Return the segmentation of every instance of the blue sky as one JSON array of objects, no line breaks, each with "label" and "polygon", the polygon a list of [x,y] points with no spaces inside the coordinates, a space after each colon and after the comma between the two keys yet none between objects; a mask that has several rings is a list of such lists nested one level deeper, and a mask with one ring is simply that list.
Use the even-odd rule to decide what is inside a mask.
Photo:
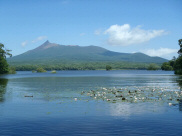
[{"label": "blue sky", "polygon": [[159,56],[170,59],[174,56],[179,48],[178,39],[182,38],[182,8],[181,10],[182,0],[0,0],[0,42],[4,44],[6,48],[11,49],[13,55],[17,55],[37,47],[47,40],[51,42],[66,45],[78,45],[83,46],[94,45],[106,48],[113,51],[131,53],[138,52],[142,52],[152,56]]}]

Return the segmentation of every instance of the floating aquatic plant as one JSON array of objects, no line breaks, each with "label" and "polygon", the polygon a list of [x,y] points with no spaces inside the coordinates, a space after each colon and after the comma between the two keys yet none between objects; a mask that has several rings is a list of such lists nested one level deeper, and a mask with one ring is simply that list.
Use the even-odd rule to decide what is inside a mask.
[{"label": "floating aquatic plant", "polygon": [[127,87],[125,88],[101,88],[96,90],[84,91],[81,92],[82,95],[86,95],[94,98],[95,99],[111,102],[115,103],[118,102],[132,102],[130,103],[136,102],[134,103],[141,102],[156,102],[169,103],[169,105],[172,105],[179,102],[182,102],[182,92],[179,87],[178,90],[173,91],[166,87],[167,88],[155,87],[154,88],[148,87]]}]

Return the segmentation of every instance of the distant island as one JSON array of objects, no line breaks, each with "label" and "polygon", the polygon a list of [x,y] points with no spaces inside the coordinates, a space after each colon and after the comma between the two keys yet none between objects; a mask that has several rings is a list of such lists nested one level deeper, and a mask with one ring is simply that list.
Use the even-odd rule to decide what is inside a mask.
[{"label": "distant island", "polygon": [[152,63],[154,63],[160,67],[162,63],[166,62],[169,60],[159,57],[152,57],[142,53],[122,53],[110,51],[101,47],[91,45],[91,46],[66,45],[62,45],[54,43],[49,43],[51,42],[47,41],[38,47],[32,50],[30,50],[22,54],[7,59],[9,65],[15,67],[17,71],[32,70],[34,70],[39,67],[42,67],[47,70],[92,70],[105,69],[108,65],[112,67],[112,69],[147,69],[148,66]]}]

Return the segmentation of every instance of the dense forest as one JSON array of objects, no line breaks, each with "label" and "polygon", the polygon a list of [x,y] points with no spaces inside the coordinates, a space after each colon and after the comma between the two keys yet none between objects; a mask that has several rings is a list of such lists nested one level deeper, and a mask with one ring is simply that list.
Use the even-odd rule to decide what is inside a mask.
[{"label": "dense forest", "polygon": [[[43,65],[38,64],[34,64],[20,65],[22,64],[15,65],[11,65],[11,66],[16,68],[17,71],[28,71],[35,70],[40,67],[44,68],[44,69],[49,71],[50,70],[103,70],[107,69],[111,70],[111,69],[115,70],[124,69],[137,69],[141,70],[146,69],[151,65],[148,63],[143,63],[125,62],[75,62],[71,63],[67,63],[51,64],[41,64]],[[160,64],[156,65],[158,70],[160,68]]]},{"label": "dense forest", "polygon": [[182,75],[182,39],[180,39],[179,38],[178,43],[180,47],[179,51],[178,52],[179,55],[178,58],[173,57],[173,59],[168,62],[164,62],[161,67],[162,70],[167,70],[165,71],[174,70],[175,71],[175,75],[176,74]]},{"label": "dense forest", "polygon": [[182,39],[181,39],[177,41],[179,42],[178,43],[180,47],[180,48],[178,52],[179,56],[176,60],[174,66],[175,75],[176,74],[182,75]]}]

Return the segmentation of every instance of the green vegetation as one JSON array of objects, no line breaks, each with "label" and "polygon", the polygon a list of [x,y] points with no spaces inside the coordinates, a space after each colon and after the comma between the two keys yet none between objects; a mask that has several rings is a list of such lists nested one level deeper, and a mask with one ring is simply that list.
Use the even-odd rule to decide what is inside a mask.
[{"label": "green vegetation", "polygon": [[[168,88],[155,87],[153,88],[148,87],[144,86],[143,87],[135,86],[129,86],[131,87],[113,88],[98,88],[97,90],[83,91],[80,93],[83,95],[89,96],[97,100],[101,100],[113,103],[120,102],[118,103],[125,102],[133,103],[150,102],[158,102],[165,103],[163,102],[169,103],[170,106],[172,103],[177,103],[179,102],[182,95],[180,91],[168,91]],[[156,99],[156,98],[160,98],[161,99]]]},{"label": "green vegetation", "polygon": [[174,66],[176,59],[174,56],[173,59],[168,62],[164,62],[161,67],[161,69],[166,71],[170,71],[174,70]]},{"label": "green vegetation", "polygon": [[175,74],[177,74],[182,75],[182,56],[179,56],[176,61],[175,64],[174,68]]},{"label": "green vegetation", "polygon": [[35,70],[39,73],[48,72],[46,70],[41,67],[40,67]]},{"label": "green vegetation", "polygon": [[[103,62],[105,61],[101,62],[70,62],[68,63],[61,61],[58,63],[51,63],[46,62],[43,64],[24,64],[23,65],[20,63],[12,65],[9,66],[15,67],[17,71],[30,71],[35,70],[40,67],[48,71],[57,70],[55,71],[64,70],[104,70],[106,69],[106,65],[108,65],[112,67],[112,69],[117,70],[125,69],[138,70],[146,70],[148,68],[149,64],[150,63],[143,63],[125,62]],[[159,67],[162,65],[160,64],[155,64]]]},{"label": "green vegetation", "polygon": [[47,40],[45,43],[38,47],[32,50],[26,52],[20,55],[8,59],[8,63],[12,66],[16,68],[17,71],[30,71],[35,70],[40,67],[48,71],[57,70],[105,70],[107,65],[111,66],[113,70],[114,69],[116,70],[123,69],[147,69],[150,63],[156,63],[159,67],[163,62],[167,62],[168,60],[158,57],[151,57],[142,53],[122,53],[110,51],[106,49],[100,47],[94,46],[87,46],[83,47],[79,46],[68,46],[51,43]]},{"label": "green vegetation", "polygon": [[172,65],[171,67],[169,63],[170,62],[166,62],[162,64],[161,69],[167,71],[172,71],[173,69]]},{"label": "green vegetation", "polygon": [[112,67],[110,65],[106,65],[106,69],[107,71],[112,70]]},{"label": "green vegetation", "polygon": [[12,70],[10,69],[9,68],[8,64],[6,60],[6,56],[8,56],[12,57],[12,54],[8,53],[11,51],[6,49],[5,49],[4,45],[0,43],[0,74],[5,74],[9,72],[9,70]]},{"label": "green vegetation", "polygon": [[14,67],[9,67],[8,72],[8,74],[16,74],[16,68]]},{"label": "green vegetation", "polygon": [[[60,65],[59,68],[64,69],[64,65],[65,66],[67,70],[68,68],[75,69],[73,68],[80,69],[91,69],[93,68],[100,69],[97,64],[98,63],[103,66],[102,69],[105,69],[105,66],[108,65],[115,63],[115,65],[118,65],[118,63],[123,63],[125,64],[120,67],[124,68],[125,66],[128,67],[128,62],[132,66],[128,68],[134,68],[131,63],[135,63],[134,65],[137,63],[153,63],[162,64],[163,62],[167,62],[168,60],[158,57],[151,57],[142,53],[122,53],[110,51],[106,49],[100,47],[94,46],[84,46],[86,47],[78,46],[70,46],[62,45],[51,43],[48,41],[46,42],[40,46],[32,50],[28,51],[24,53],[8,59],[8,63],[13,66],[13,65],[20,66],[31,65],[36,66],[34,65],[43,66],[48,66],[49,64],[49,67]],[[96,63],[97,67],[93,65],[95,65]],[[84,64],[84,66],[81,65]],[[55,68],[51,69],[52,70]]]},{"label": "green vegetation", "polygon": [[8,73],[8,65],[6,59],[1,56],[0,57],[0,74],[4,74]]},{"label": "green vegetation", "polygon": [[51,73],[54,74],[56,73],[56,70],[52,70]]},{"label": "green vegetation", "polygon": [[180,47],[179,51],[178,52],[178,53],[181,57],[182,53],[182,39],[180,39],[179,38],[178,43]]},{"label": "green vegetation", "polygon": [[174,66],[175,75],[176,74],[182,75],[182,39],[179,39],[178,41],[180,48],[178,52],[179,56],[176,60]]},{"label": "green vegetation", "polygon": [[177,59],[174,57],[173,58],[173,59],[168,62],[164,62],[161,67],[162,70],[174,70],[175,71],[175,75],[176,74],[182,75],[182,39],[179,39],[178,41],[180,48],[178,52],[179,55]]},{"label": "green vegetation", "polygon": [[156,64],[152,63],[148,66],[147,70],[158,70],[159,68]]}]

